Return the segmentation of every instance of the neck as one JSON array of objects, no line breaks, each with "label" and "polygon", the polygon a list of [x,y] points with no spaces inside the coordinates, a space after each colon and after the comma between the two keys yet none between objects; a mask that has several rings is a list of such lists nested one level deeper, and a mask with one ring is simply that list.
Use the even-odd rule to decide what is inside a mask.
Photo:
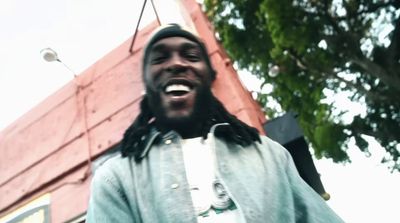
[{"label": "neck", "polygon": [[176,129],[176,131],[180,134],[183,139],[199,137],[202,136],[202,130],[203,125],[201,123],[197,123],[197,125],[189,125],[182,129]]},{"label": "neck", "polygon": [[183,139],[199,137],[202,136],[203,122],[196,121],[198,122],[194,123],[184,123],[186,124],[181,123],[178,125],[174,124],[156,123],[156,127],[162,132],[165,133],[172,130],[177,132]]}]

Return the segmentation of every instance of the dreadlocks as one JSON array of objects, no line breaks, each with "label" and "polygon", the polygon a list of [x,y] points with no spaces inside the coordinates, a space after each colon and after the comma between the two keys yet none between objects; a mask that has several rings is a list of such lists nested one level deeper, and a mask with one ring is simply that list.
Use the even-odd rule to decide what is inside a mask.
[{"label": "dreadlocks", "polygon": [[[233,115],[229,113],[218,99],[212,96],[212,104],[210,107],[209,117],[203,126],[201,134],[203,138],[207,138],[207,135],[214,124],[221,123],[229,123],[229,126],[227,126],[221,130],[215,132],[215,135],[229,142],[232,142],[244,146],[249,145],[256,141],[260,142],[260,138],[256,128],[251,127],[238,119]],[[140,104],[141,111],[131,126],[125,131],[122,143],[121,150],[122,156],[133,156],[136,162],[140,162],[142,152],[144,151],[146,144],[146,139],[154,125],[151,121],[154,117],[148,105],[147,96],[144,96]]]}]

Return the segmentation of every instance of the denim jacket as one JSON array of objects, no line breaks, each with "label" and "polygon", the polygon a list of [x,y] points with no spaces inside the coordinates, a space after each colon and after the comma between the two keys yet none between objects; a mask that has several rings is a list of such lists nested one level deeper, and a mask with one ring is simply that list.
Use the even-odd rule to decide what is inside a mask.
[{"label": "denim jacket", "polygon": [[[179,134],[172,131],[164,135],[154,130],[150,136],[143,154],[143,160],[137,164],[132,157],[123,157],[119,155],[108,160],[97,170],[92,181],[91,193],[87,215],[87,222],[110,223],[126,223],[130,222],[141,223],[189,223],[197,221],[186,176]],[[243,217],[242,222],[253,223],[276,223],[305,222],[326,223],[343,222],[328,206],[322,198],[300,178],[289,153],[282,146],[266,137],[261,135],[262,144],[257,142],[246,147],[224,141],[212,135],[214,131],[220,124],[213,127],[210,135],[216,159],[218,176]],[[154,140],[160,136],[160,140]]]}]

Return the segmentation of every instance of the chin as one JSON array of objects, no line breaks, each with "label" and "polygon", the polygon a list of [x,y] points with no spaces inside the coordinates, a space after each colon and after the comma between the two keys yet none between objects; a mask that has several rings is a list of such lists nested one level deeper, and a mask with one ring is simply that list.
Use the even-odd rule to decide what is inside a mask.
[{"label": "chin", "polygon": [[184,117],[181,116],[179,117],[159,117],[159,119],[158,120],[168,126],[173,127],[187,127],[192,125],[198,121],[198,119],[192,115]]},{"label": "chin", "polygon": [[211,90],[207,88],[202,88],[197,94],[195,102],[191,111],[187,111],[182,114],[173,114],[167,115],[167,111],[162,107],[161,99],[160,95],[154,92],[148,95],[149,97],[149,105],[153,113],[156,120],[159,124],[163,125],[172,129],[187,127],[191,126],[196,123],[203,122],[207,119],[212,98],[212,94]]}]

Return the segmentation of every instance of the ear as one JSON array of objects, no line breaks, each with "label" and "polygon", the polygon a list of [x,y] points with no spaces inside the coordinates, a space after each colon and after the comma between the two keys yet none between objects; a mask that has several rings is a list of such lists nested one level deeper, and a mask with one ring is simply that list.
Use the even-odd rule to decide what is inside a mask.
[{"label": "ear", "polygon": [[143,66],[142,73],[142,81],[145,87],[149,82],[148,67],[148,65],[144,65],[146,66]]},{"label": "ear", "polygon": [[216,79],[217,72],[213,69],[211,67],[211,72],[210,70],[211,76],[211,82],[214,82]]}]

